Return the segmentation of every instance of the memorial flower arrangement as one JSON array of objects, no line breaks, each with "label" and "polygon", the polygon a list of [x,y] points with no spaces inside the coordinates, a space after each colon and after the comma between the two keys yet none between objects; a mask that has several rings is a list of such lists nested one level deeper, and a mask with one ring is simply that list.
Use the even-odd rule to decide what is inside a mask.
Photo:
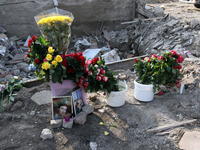
[{"label": "memorial flower arrangement", "polygon": [[105,61],[100,57],[100,59],[97,57],[95,58],[86,62],[86,66],[88,67],[87,77],[89,84],[86,90],[90,90],[90,92],[104,91],[106,93],[110,93],[112,91],[119,91],[118,83],[117,79],[113,76],[114,74],[114,72],[108,68],[109,67],[105,65]]},{"label": "memorial flower arrangement", "polygon": [[28,44],[30,49],[28,52],[27,57],[29,57],[31,62],[35,67],[35,73],[38,77],[40,80],[44,75],[47,82],[49,82],[51,78],[53,84],[57,82],[62,83],[64,79],[69,79],[74,81],[75,82],[80,86],[82,85],[86,86],[87,82],[85,78],[87,74],[86,75],[87,68],[85,65],[85,59],[82,53],[80,52],[76,54],[75,53],[67,54],[59,54],[59,52],[51,46],[50,45],[51,43],[41,36],[37,38],[38,37],[34,36],[29,40]]},{"label": "memorial flower arrangement", "polygon": [[13,76],[15,77],[11,77],[5,82],[0,82],[0,112],[2,112],[3,108],[3,104],[7,104],[11,102],[9,101],[14,101],[14,95],[17,95],[12,92],[17,91],[21,89],[22,87],[22,78],[21,78],[18,76]]},{"label": "memorial flower arrangement", "polygon": [[[135,69],[136,73],[138,76],[137,82],[141,84],[147,84],[145,85],[152,84],[153,84],[154,88],[154,93],[157,89],[159,91],[161,85],[164,85],[168,87],[172,87],[176,86],[179,88],[181,85],[180,80],[182,79],[182,75],[180,72],[181,67],[182,69],[181,63],[183,62],[184,58],[173,50],[171,50],[171,51],[167,53],[165,52],[160,56],[154,55],[156,54],[151,55],[151,57],[146,57],[143,59],[141,59],[139,58],[134,61],[136,62]],[[164,93],[160,92],[159,93],[160,95]]]},{"label": "memorial flower arrangement", "polygon": [[77,83],[80,87],[82,84],[85,88],[88,84],[84,76],[86,75],[85,59],[82,53],[80,52],[76,54],[75,53],[67,54],[67,48],[70,41],[71,31],[70,27],[72,22],[74,18],[70,12],[56,8],[55,8],[45,11],[34,17],[40,30],[43,36],[38,37],[34,36],[28,41],[28,46],[30,49],[28,52],[27,57],[29,57],[31,62],[36,67],[35,72],[40,80],[44,75],[46,80],[48,83],[51,79],[53,83],[63,83],[63,80],[67,79],[72,80]]}]

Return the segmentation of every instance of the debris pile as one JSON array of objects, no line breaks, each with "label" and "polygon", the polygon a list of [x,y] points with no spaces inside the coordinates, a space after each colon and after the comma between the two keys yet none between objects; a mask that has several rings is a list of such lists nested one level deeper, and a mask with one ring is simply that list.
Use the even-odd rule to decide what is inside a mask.
[{"label": "debris pile", "polygon": [[30,69],[28,59],[27,61],[26,54],[27,50],[28,52],[27,42],[22,41],[21,39],[15,36],[8,38],[6,34],[5,35],[6,30],[1,26],[0,43],[0,81],[2,81],[2,82],[9,78],[13,76],[18,76],[18,75],[24,79],[22,80],[26,80],[30,79],[35,78],[35,76],[34,72]]}]

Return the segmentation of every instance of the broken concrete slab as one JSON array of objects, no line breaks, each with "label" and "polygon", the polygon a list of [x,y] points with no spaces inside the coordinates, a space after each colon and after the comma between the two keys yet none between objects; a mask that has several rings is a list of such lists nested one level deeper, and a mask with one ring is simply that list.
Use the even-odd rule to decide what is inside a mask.
[{"label": "broken concrete slab", "polygon": [[43,90],[45,91],[41,91],[34,94],[31,98],[31,100],[32,100],[38,104],[38,105],[47,104],[52,102],[51,95],[51,91],[49,91]]},{"label": "broken concrete slab", "polygon": [[179,147],[182,149],[187,150],[199,150],[200,148],[200,141],[199,143],[200,139],[200,132],[198,131],[194,131],[190,132],[186,131],[182,137],[179,143]]},{"label": "broken concrete slab", "polygon": [[120,60],[120,58],[117,52],[115,51],[117,50],[112,50],[108,52],[103,55],[102,56],[102,57],[105,61],[107,63],[118,61]]},{"label": "broken concrete slab", "polygon": [[16,64],[24,61],[25,57],[26,57],[26,53],[22,53],[20,54],[16,54],[13,58],[11,62],[10,60],[10,64]]},{"label": "broken concrete slab", "polygon": [[83,52],[83,56],[86,57],[86,61],[89,60],[93,59],[94,58],[98,55],[101,50],[102,49],[87,49]]}]

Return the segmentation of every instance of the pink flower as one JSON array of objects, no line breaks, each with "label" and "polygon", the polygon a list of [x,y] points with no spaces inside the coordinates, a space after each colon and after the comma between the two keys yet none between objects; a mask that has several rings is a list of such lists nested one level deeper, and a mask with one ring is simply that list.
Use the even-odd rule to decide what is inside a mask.
[{"label": "pink flower", "polygon": [[157,94],[159,95],[163,95],[163,92],[161,91]]},{"label": "pink flower", "polygon": [[101,77],[100,76],[96,76],[96,80],[100,81],[101,79]]},{"label": "pink flower", "polygon": [[103,78],[102,76],[102,80],[105,82],[109,81],[108,80],[108,78],[104,76]]},{"label": "pink flower", "polygon": [[91,60],[87,60],[86,63],[86,65],[89,65],[93,62]]},{"label": "pink flower", "polygon": [[47,59],[45,58],[44,57],[43,62],[47,62]]},{"label": "pink flower", "polygon": [[176,55],[177,54],[176,51],[172,50],[171,51],[172,55]]},{"label": "pink flower", "polygon": [[88,71],[88,75],[93,75],[92,72],[93,71]]},{"label": "pink flower", "polygon": [[163,56],[159,56],[158,59],[158,60],[162,60]]},{"label": "pink flower", "polygon": [[79,81],[82,85],[83,80],[82,77],[80,80],[79,78]]},{"label": "pink flower", "polygon": [[86,74],[89,70],[88,67],[85,66],[84,69],[85,69],[84,71]]},{"label": "pink flower", "polygon": [[151,57],[152,58],[157,58],[156,54],[152,54]]},{"label": "pink flower", "polygon": [[101,70],[100,68],[100,73],[103,74],[105,74],[105,70],[102,68]]}]

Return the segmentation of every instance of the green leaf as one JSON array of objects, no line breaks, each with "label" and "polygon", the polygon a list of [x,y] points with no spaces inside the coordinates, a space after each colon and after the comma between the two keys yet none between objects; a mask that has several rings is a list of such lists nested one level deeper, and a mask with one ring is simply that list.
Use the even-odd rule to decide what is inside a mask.
[{"label": "green leaf", "polygon": [[10,96],[10,100],[13,101],[14,101],[15,98],[12,96]]}]

